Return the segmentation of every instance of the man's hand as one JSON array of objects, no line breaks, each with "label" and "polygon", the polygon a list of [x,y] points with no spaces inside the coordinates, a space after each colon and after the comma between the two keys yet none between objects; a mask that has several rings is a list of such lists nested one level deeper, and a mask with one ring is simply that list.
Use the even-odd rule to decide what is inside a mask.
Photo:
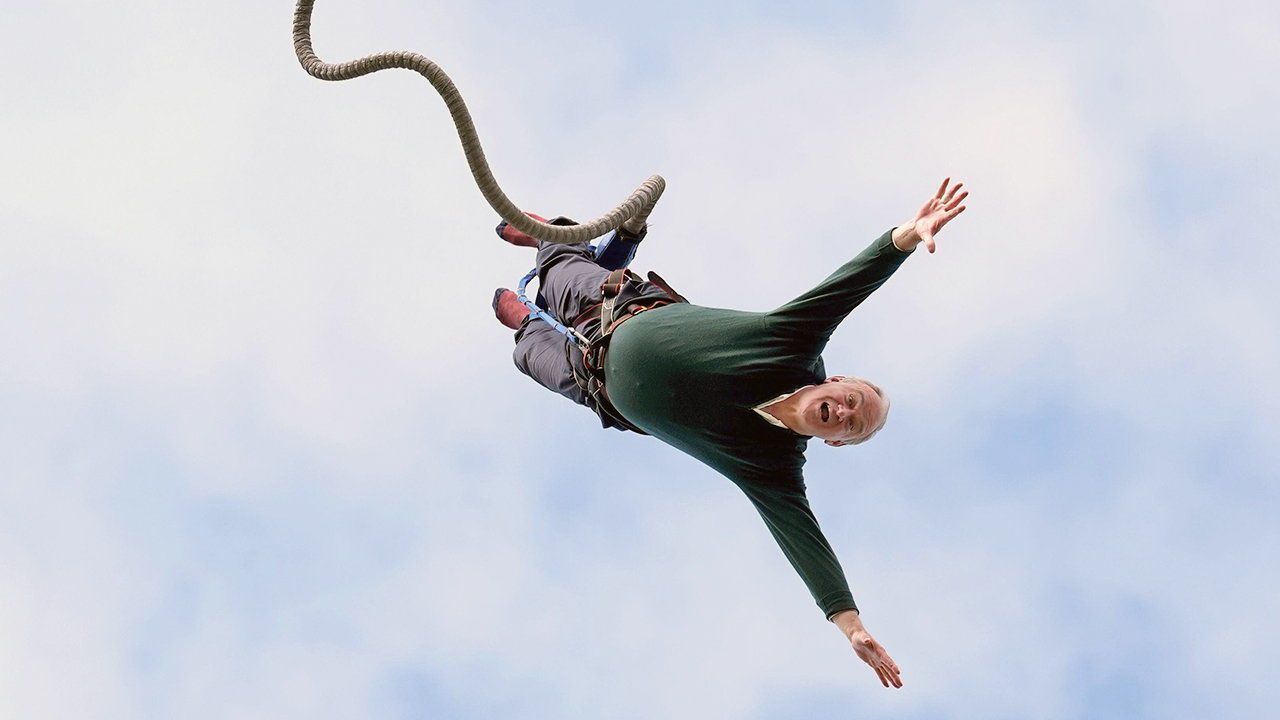
[{"label": "man's hand", "polygon": [[874,669],[883,686],[901,688],[903,684],[900,677],[901,671],[882,645],[869,634],[863,626],[858,613],[854,610],[847,610],[836,614],[831,619],[841,630],[849,640],[854,650],[861,659]]},{"label": "man's hand", "polygon": [[894,245],[904,252],[910,252],[923,241],[930,253],[934,253],[936,248],[934,237],[945,225],[966,209],[962,203],[968,195],[967,191],[959,192],[964,183],[958,183],[949,189],[950,177],[943,181],[936,195],[924,203],[913,220],[895,229],[892,238]]}]

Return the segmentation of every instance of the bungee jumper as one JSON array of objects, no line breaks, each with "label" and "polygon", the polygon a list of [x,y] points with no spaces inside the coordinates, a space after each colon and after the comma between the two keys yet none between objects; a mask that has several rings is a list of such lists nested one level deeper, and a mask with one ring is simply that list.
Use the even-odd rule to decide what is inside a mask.
[{"label": "bungee jumper", "polygon": [[[846,635],[859,657],[874,669],[884,686],[902,687],[900,670],[882,645],[866,631],[841,567],[808,504],[802,470],[807,442],[815,437],[834,447],[865,443],[885,425],[890,405],[887,395],[869,380],[826,373],[822,350],[841,321],[888,279],[922,242],[933,252],[937,233],[964,210],[968,192],[946,180],[911,219],[887,232],[812,289],[773,311],[760,313],[708,307],[690,303],[652,272],[647,283],[626,269],[647,229],[635,234],[619,229],[597,247],[542,242],[502,222],[496,231],[511,244],[537,248],[538,300],[499,287],[492,306],[500,323],[515,331],[514,364],[539,384],[597,412],[603,426],[646,433],[698,459],[735,483],[748,497],[824,614]],[[570,226],[573,222],[559,217],[551,222]]]},{"label": "bungee jumper", "polygon": [[[832,333],[845,317],[886,281],[921,243],[934,253],[938,231],[965,210],[963,185],[946,180],[907,222],[890,229],[808,292],[770,312],[746,312],[691,304],[654,272],[643,280],[628,268],[648,230],[646,220],[666,184],[654,175],[617,208],[586,224],[521,212],[496,185],[459,92],[434,62],[414,53],[382,53],[337,66],[321,62],[310,49],[311,0],[300,0],[295,11],[294,40],[299,60],[309,73],[325,80],[341,80],[396,66],[427,76],[449,106],[478,186],[502,220],[496,232],[510,244],[536,249],[536,268],[522,279],[516,292],[499,287],[491,300],[497,319],[515,333],[514,364],[539,384],[595,411],[604,426],[650,435],[703,462],[735,483],[746,495],[829,621],[837,626],[886,687],[902,687],[900,668],[865,628],[843,572],[808,503],[802,471],[808,440],[816,437],[835,447],[865,443],[886,424],[890,405],[886,393],[861,377],[827,375],[822,353]],[[527,298],[525,286],[536,276],[540,287],[534,300]]]}]

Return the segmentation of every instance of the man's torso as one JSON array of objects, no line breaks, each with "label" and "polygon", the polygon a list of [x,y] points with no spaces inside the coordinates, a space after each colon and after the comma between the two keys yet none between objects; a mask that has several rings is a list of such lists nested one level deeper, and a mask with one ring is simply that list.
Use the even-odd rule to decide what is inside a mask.
[{"label": "man's torso", "polygon": [[613,403],[628,421],[738,481],[748,478],[797,478],[807,438],[763,420],[753,409],[770,398],[823,380],[822,360],[797,353],[787,338],[776,330],[767,314],[680,304],[642,313],[617,328],[606,361],[606,387]]}]

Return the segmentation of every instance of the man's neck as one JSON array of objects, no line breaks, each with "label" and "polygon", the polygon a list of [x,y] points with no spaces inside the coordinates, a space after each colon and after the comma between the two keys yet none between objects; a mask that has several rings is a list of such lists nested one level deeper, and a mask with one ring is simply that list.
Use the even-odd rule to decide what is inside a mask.
[{"label": "man's neck", "polygon": [[766,406],[762,410],[779,420],[787,428],[798,433],[796,429],[797,424],[796,420],[799,414],[799,399],[800,391],[812,386],[803,386],[784,399]]}]

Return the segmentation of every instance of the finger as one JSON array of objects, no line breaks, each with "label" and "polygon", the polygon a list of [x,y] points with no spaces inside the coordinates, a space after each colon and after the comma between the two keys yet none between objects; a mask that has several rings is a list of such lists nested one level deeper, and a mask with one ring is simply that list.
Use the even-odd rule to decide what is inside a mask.
[{"label": "finger", "polygon": [[892,687],[900,687],[900,681],[885,663],[877,667],[879,671],[884,678]]},{"label": "finger", "polygon": [[935,198],[940,199],[944,196],[950,180],[949,176],[948,178],[945,178],[935,196]]},{"label": "finger", "polygon": [[891,669],[895,672],[899,672],[898,667],[895,662],[885,649],[882,646],[879,651],[880,660],[884,663],[886,667]]},{"label": "finger", "polygon": [[[950,210],[959,205],[968,195],[968,191],[965,191],[957,196],[949,197],[944,209]],[[958,185],[957,184],[956,189],[962,186]]]},{"label": "finger", "polygon": [[939,229],[944,226],[960,214],[966,209],[966,206],[959,206],[959,207],[949,211],[945,214],[939,225]]},{"label": "finger", "polygon": [[938,222],[936,230],[940,230],[948,224],[953,219],[961,213],[965,208],[965,206],[961,206],[957,208],[946,212],[940,221]]},{"label": "finger", "polygon": [[878,667],[872,666],[883,685],[886,688],[890,687],[890,681],[887,675]]},{"label": "finger", "polygon": [[926,230],[920,233],[928,251],[931,254],[936,252],[936,244],[933,235],[931,231]]},{"label": "finger", "polygon": [[900,671],[894,662],[885,654],[885,672],[888,676],[895,687],[902,687],[902,682],[900,676]]}]

